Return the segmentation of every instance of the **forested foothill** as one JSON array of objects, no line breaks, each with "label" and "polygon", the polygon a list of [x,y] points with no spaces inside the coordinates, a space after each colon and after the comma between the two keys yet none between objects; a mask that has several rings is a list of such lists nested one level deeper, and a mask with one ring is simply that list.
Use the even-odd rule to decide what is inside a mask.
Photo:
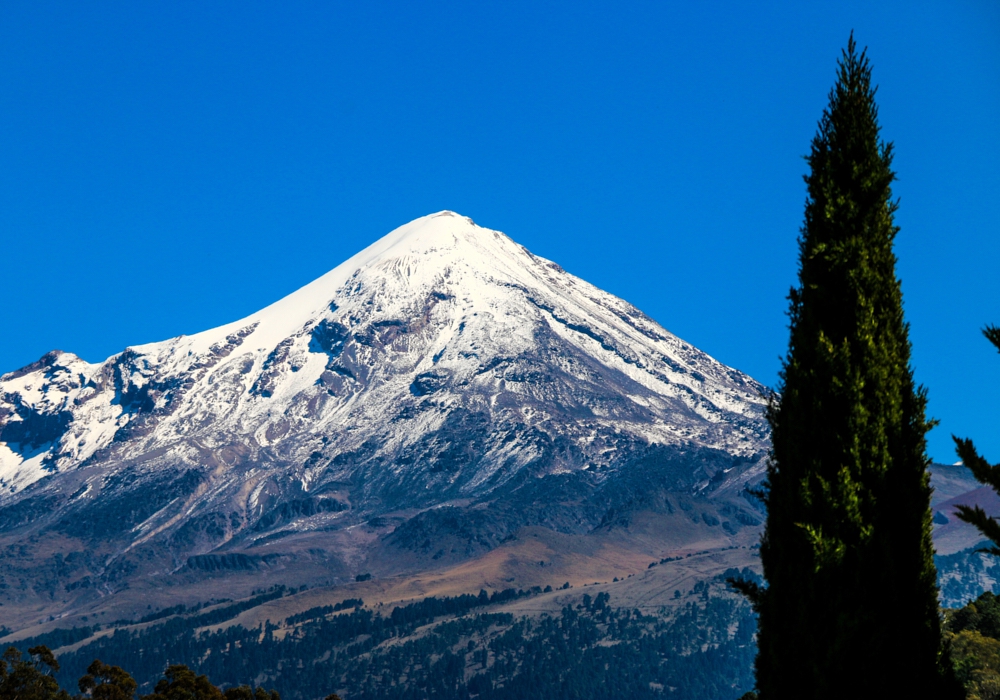
[{"label": "forested foothill", "polygon": [[[430,598],[391,608],[366,607],[356,598],[335,606],[321,606],[249,629],[241,625],[198,630],[205,614],[180,615],[133,629],[117,628],[113,633],[78,639],[94,630],[77,628],[61,640],[77,644],[64,652],[57,649],[57,667],[41,666],[51,691],[37,699],[56,698],[57,682],[67,689],[96,662],[126,670],[135,680],[138,694],[153,700],[176,697],[165,691],[173,669],[183,668],[185,682],[203,676],[202,685],[226,689],[197,698],[243,700],[232,693],[251,686],[272,689],[284,700],[311,700],[335,693],[347,700],[437,698],[605,697],[609,693],[628,698],[737,698],[752,686],[755,622],[749,605],[727,589],[726,578],[756,578],[749,569],[732,569],[681,594],[675,607],[615,607],[608,593],[565,588],[565,604],[557,613],[527,614],[516,606],[544,593],[540,588]],[[10,655],[37,648],[37,638],[20,641]]]}]

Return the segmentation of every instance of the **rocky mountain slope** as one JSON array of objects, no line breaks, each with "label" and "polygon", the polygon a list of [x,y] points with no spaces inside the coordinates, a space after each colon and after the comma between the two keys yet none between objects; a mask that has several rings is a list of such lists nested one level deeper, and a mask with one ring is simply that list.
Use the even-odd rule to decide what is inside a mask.
[{"label": "rocky mountain slope", "polygon": [[0,378],[0,595],[10,620],[77,614],[100,606],[145,603],[149,595],[207,598],[222,576],[234,592],[270,582],[336,585],[366,575],[383,576],[457,566],[500,548],[531,528],[643,552],[641,560],[673,548],[747,545],[755,541],[761,517],[745,484],[759,478],[767,443],[764,386],[680,340],[630,305],[527,251],[502,233],[482,228],[450,211],[407,223],[296,293],[238,322],[190,336],[135,347],[94,365],[59,350]]}]

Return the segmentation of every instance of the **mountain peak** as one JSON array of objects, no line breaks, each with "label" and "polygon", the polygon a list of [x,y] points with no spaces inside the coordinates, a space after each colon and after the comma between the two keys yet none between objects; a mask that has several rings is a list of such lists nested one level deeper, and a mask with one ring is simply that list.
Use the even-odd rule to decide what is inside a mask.
[{"label": "mountain peak", "polygon": [[[54,590],[47,581],[37,595],[52,605],[51,589],[83,602],[130,587],[172,585],[236,567],[255,580],[257,570],[285,569],[295,584],[406,567],[401,551],[436,562],[474,556],[526,525],[580,535],[630,521],[624,510],[656,506],[671,514],[672,530],[728,540],[745,525],[759,522],[740,492],[761,473],[768,433],[761,385],[681,340],[626,302],[579,279],[500,234],[452,212],[439,212],[401,226],[305,287],[242,320],[200,333],[132,347],[95,365],[56,352],[0,381],[0,547],[52,535],[81,556]],[[50,572],[50,548],[27,546],[18,571]],[[719,519],[704,498],[721,493],[727,501]]]},{"label": "mountain peak", "polygon": [[[478,226],[472,219],[452,211],[446,210],[418,218],[394,230],[340,265],[335,269],[371,267],[386,259],[414,254],[429,255],[433,258],[439,258],[466,244],[479,245],[490,242],[521,248],[502,233]],[[427,263],[435,263],[430,258]]]},{"label": "mountain peak", "polygon": [[[441,211],[399,227],[316,280],[271,305],[236,322],[192,335],[134,347],[93,366],[59,355],[60,374],[50,370],[55,357],[5,376],[0,385],[0,483],[17,490],[51,472],[69,469],[109,449],[129,460],[173,445],[217,442],[222,434],[254,451],[282,443],[284,451],[314,453],[314,436],[351,428],[339,438],[342,450],[359,449],[365,440],[375,440],[388,459],[458,409],[500,413],[515,424],[539,425],[551,420],[578,422],[581,455],[589,450],[587,431],[626,428],[648,442],[675,444],[689,442],[742,454],[759,452],[763,433],[761,386],[675,337],[632,306],[531,253],[500,232],[486,229],[451,211]],[[510,478],[523,464],[495,454],[477,475],[467,474],[459,490],[480,488],[504,464]],[[423,415],[415,432],[396,433],[389,426],[417,413]],[[427,413],[425,396],[434,394],[438,412]],[[741,433],[730,428],[732,419],[745,426]],[[316,477],[301,475],[303,488]]]}]

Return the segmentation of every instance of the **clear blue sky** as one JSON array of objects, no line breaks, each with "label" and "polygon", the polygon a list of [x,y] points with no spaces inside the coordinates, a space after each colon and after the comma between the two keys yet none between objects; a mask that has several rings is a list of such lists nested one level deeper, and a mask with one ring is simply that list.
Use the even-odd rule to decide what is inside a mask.
[{"label": "clear blue sky", "polygon": [[931,435],[931,456],[951,463],[950,432],[976,437],[990,458],[1000,461],[1000,358],[978,332],[985,323],[1000,321],[1000,2],[951,0],[938,2],[612,2],[102,3],[4,2],[0,9],[0,248],[5,291],[0,309],[0,372],[14,370],[56,347],[97,362],[127,346],[199,331],[246,315],[306,283],[393,228],[420,215],[450,208],[508,234],[534,252],[638,306],[670,330],[720,359],[773,386],[787,342],[786,295],[796,276],[796,238],[803,214],[805,155],[834,80],[836,60],[852,28],[872,59],[884,136],[897,144],[899,261],[918,379],[929,388],[931,413],[943,422]]}]

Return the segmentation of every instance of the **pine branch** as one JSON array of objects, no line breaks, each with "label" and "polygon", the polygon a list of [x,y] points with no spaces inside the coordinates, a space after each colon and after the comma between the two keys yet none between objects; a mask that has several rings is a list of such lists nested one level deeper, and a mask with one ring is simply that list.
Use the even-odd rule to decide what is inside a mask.
[{"label": "pine branch", "polygon": [[982,508],[978,505],[973,508],[965,505],[960,505],[955,508],[958,519],[973,525],[987,538],[993,543],[992,547],[979,550],[994,555],[1000,556],[1000,523],[995,518],[988,516]]},{"label": "pine branch", "polygon": [[725,580],[731,587],[743,595],[749,601],[755,612],[759,612],[760,605],[763,599],[764,589],[756,583],[747,579],[743,579],[730,577]]},{"label": "pine branch", "polygon": [[1000,327],[993,325],[991,325],[984,328],[982,332],[985,337],[1000,351]]},{"label": "pine branch", "polygon": [[[990,465],[978,452],[970,438],[961,439],[953,435],[952,437],[956,445],[956,451],[965,466],[971,470],[977,481],[989,486],[1000,496],[1000,464]],[[978,504],[974,509],[963,505],[957,507],[956,514],[959,519],[973,525],[986,537],[992,541],[994,546],[988,549],[981,550],[1000,557],[1000,522],[995,518],[988,516]],[[1000,351],[1000,327],[991,325],[983,329],[983,335]]]},{"label": "pine branch", "polygon": [[956,446],[956,451],[965,466],[971,470],[978,482],[991,486],[1000,496],[1000,464],[990,465],[977,451],[970,438],[962,439],[952,436]]}]

